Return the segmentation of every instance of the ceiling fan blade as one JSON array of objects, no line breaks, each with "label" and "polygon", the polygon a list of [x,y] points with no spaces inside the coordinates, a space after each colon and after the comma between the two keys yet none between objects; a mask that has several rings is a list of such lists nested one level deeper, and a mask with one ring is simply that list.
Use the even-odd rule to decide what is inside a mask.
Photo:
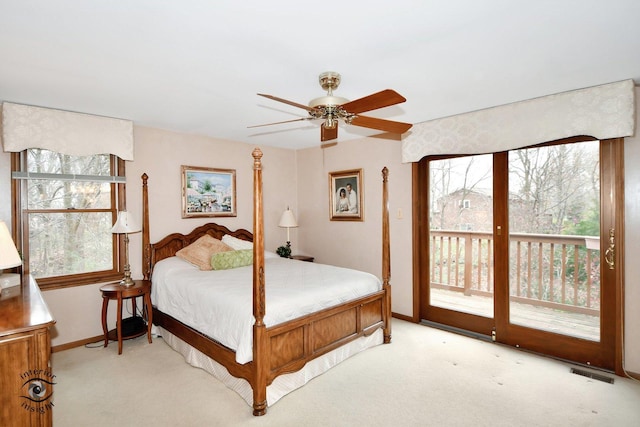
[{"label": "ceiling fan blade", "polygon": [[342,104],[342,108],[349,113],[357,114],[401,103],[406,101],[406,98],[405,98],[390,88],[377,93]]},{"label": "ceiling fan blade", "polygon": [[315,108],[311,107],[281,98],[274,96],[271,95],[258,93],[259,96],[262,96],[267,98],[273,100],[280,102],[303,109],[310,112],[315,112],[316,110]]},{"label": "ceiling fan blade", "polygon": [[288,120],[284,121],[276,122],[265,124],[248,126],[247,128],[253,128],[267,126],[279,124],[294,122],[308,120],[311,118],[297,118],[299,119]]},{"label": "ceiling fan blade", "polygon": [[321,127],[321,140],[322,142],[332,140],[337,138],[338,136],[338,127],[337,125],[332,128],[330,128],[326,127],[324,123],[323,123]]},{"label": "ceiling fan blade", "polygon": [[376,118],[364,116],[356,116],[351,120],[351,124],[357,126],[380,130],[387,132],[401,134],[407,132],[412,126],[412,124]]}]

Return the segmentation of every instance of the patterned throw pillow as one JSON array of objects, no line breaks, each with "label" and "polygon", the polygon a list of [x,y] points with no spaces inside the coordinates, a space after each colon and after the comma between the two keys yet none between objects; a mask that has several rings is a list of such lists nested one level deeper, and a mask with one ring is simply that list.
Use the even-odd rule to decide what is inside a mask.
[{"label": "patterned throw pillow", "polygon": [[211,258],[211,267],[215,270],[222,270],[251,265],[253,262],[253,249],[246,249],[244,250],[235,250],[213,254]]},{"label": "patterned throw pillow", "polygon": [[176,256],[185,260],[195,265],[201,270],[211,270],[211,256],[216,253],[234,250],[229,246],[207,234],[201,237],[191,244],[184,248],[176,252]]}]

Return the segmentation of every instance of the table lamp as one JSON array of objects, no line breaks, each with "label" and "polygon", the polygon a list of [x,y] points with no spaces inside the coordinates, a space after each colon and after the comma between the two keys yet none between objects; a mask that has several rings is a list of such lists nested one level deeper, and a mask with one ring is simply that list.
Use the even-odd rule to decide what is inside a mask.
[{"label": "table lamp", "polygon": [[118,214],[117,220],[111,230],[111,233],[116,234],[124,234],[125,250],[125,255],[124,278],[120,281],[120,285],[125,286],[131,286],[135,284],[131,277],[128,248],[129,244],[129,239],[128,234],[141,231],[141,229],[127,211],[120,211]]},{"label": "table lamp", "polygon": [[290,251],[291,248],[290,239],[290,228],[298,227],[298,225],[294,215],[292,211],[288,207],[283,213],[280,219],[278,226],[280,227],[287,228],[287,247]]},{"label": "table lamp", "polygon": [[0,293],[2,288],[6,288],[20,284],[20,275],[16,274],[2,274],[4,269],[16,267],[22,265],[22,261],[15,244],[4,221],[0,221]]}]

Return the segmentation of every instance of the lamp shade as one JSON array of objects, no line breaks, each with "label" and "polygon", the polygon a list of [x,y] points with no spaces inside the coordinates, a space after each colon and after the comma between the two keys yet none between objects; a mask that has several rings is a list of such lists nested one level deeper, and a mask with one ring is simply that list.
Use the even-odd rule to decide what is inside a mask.
[{"label": "lamp shade", "polygon": [[141,231],[140,227],[130,214],[126,211],[120,211],[118,214],[117,220],[110,232],[116,234],[133,233]]},{"label": "lamp shade", "polygon": [[298,225],[295,216],[294,216],[292,211],[287,208],[283,213],[280,219],[278,226],[280,227],[284,227],[288,228],[293,227],[297,227]]},{"label": "lamp shade", "polygon": [[6,225],[3,221],[0,221],[0,270],[7,268],[16,267],[22,265],[22,261],[12,238]]}]

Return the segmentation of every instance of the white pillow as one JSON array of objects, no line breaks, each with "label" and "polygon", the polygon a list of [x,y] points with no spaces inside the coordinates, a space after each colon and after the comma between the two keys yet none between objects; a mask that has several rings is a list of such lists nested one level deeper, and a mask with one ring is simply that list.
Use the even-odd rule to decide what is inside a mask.
[{"label": "white pillow", "polygon": [[222,238],[221,241],[235,250],[240,250],[253,249],[253,242],[248,241],[240,239],[230,235],[225,234]]},{"label": "white pillow", "polygon": [[[240,250],[253,249],[253,242],[251,242],[237,238],[233,236],[225,234],[222,238],[221,241],[235,250]],[[264,259],[273,258],[280,258],[276,253],[264,250]]]}]

